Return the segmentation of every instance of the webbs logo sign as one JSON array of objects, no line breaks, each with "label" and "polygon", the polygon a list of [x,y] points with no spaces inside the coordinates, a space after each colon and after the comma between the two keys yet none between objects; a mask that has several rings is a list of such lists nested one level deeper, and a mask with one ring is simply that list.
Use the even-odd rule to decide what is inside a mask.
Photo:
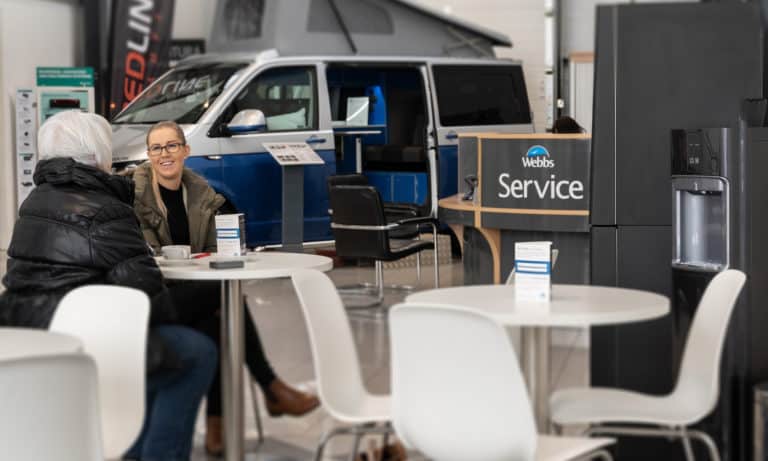
[{"label": "webbs logo sign", "polygon": [[555,168],[555,162],[550,157],[549,151],[544,146],[538,145],[534,145],[529,148],[524,157],[522,157],[522,163],[525,168]]}]

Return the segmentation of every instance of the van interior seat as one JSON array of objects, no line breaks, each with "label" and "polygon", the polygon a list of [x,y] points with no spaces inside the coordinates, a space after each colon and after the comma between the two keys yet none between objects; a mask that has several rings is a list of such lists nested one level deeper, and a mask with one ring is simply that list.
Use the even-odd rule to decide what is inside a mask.
[{"label": "van interior seat", "polygon": [[414,145],[401,145],[388,144],[384,145],[369,145],[365,147],[363,155],[363,170],[393,171],[424,172],[428,171],[427,164],[427,158],[424,146]]}]

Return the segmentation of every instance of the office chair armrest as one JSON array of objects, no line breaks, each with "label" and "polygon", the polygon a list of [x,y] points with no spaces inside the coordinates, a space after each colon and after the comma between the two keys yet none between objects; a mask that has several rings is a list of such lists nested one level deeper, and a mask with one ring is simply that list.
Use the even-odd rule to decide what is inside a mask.
[{"label": "office chair armrest", "polygon": [[395,225],[396,223],[398,226],[411,225],[426,224],[437,225],[437,219],[429,216],[424,216],[422,217],[408,218],[394,222]]}]

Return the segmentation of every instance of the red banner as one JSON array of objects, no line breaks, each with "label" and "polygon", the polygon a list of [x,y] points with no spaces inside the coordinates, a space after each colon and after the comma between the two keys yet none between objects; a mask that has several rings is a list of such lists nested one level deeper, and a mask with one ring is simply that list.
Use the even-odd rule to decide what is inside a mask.
[{"label": "red banner", "polygon": [[111,81],[109,112],[111,118],[136,97],[145,88],[168,68],[167,59],[170,41],[174,7],[174,0],[114,0],[112,12]]}]

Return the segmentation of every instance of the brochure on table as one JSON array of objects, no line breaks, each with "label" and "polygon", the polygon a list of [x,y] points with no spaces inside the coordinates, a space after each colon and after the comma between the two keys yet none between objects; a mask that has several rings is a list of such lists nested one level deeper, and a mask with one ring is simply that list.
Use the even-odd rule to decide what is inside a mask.
[{"label": "brochure on table", "polygon": [[547,241],[543,242],[515,242],[515,301],[528,301],[546,303],[550,302],[551,286],[551,250],[552,242]]},{"label": "brochure on table", "polygon": [[284,143],[263,143],[264,147],[281,166],[304,165],[317,165],[324,164],[323,160],[307,143],[301,142],[288,142]]},{"label": "brochure on table", "polygon": [[216,215],[215,219],[217,243],[217,256],[242,256],[246,254],[245,221],[243,213],[227,214]]}]

